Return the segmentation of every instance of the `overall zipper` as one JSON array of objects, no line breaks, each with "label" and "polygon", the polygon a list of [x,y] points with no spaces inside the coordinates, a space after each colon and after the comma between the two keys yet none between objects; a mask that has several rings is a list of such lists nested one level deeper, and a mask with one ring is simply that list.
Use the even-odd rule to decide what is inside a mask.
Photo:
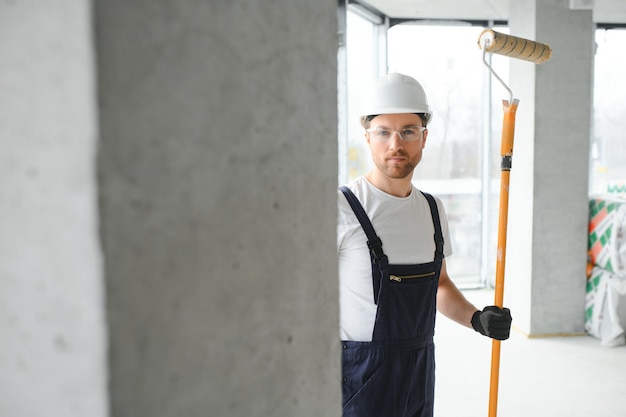
[{"label": "overall zipper", "polygon": [[423,278],[436,275],[434,271],[428,273],[413,275],[401,276],[391,275],[390,274],[389,279],[397,282],[401,282],[404,279],[408,279]]}]

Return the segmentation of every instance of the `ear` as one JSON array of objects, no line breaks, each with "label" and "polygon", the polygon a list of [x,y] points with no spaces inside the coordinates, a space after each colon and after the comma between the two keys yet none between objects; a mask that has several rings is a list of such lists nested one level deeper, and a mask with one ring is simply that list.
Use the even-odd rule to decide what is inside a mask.
[{"label": "ear", "polygon": [[422,144],[422,148],[423,150],[426,144],[427,139],[429,130],[427,129],[423,132]]}]

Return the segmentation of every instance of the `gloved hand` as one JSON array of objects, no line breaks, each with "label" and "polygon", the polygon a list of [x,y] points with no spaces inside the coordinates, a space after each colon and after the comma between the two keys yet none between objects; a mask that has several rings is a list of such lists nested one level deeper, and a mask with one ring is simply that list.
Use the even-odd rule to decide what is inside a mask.
[{"label": "gloved hand", "polygon": [[473,315],[471,321],[472,327],[478,332],[488,337],[499,340],[504,340],[509,338],[512,319],[509,308],[504,308],[502,309],[496,306],[489,306],[480,311],[476,311]]}]

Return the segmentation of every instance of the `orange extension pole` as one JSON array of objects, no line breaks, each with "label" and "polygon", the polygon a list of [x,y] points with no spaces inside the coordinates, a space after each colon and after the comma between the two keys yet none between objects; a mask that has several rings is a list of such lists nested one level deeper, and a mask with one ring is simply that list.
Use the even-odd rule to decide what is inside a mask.
[{"label": "orange extension pole", "polygon": [[[537,64],[544,63],[551,59],[552,50],[549,45],[510,35],[500,33],[486,28],[480,34],[478,44],[483,50],[483,61],[493,75],[509,93],[511,99],[503,101],[504,112],[501,149],[501,181],[496,276],[495,298],[494,305],[503,308],[504,279],[508,214],[509,190],[510,173],[512,162],[515,121],[515,116],[519,100],[514,98],[511,90],[506,84],[496,73],[486,59],[486,52],[523,60]],[[496,417],[497,409],[500,360],[500,341],[494,339],[492,343],[491,378],[490,384],[489,417]]]},{"label": "orange extension pole", "polygon": [[[512,99],[511,101],[503,100],[504,115],[503,119],[501,149],[501,179],[498,236],[495,293],[495,297],[494,304],[502,309],[503,306],[505,261],[506,257],[506,247],[508,216],[509,192],[510,171],[512,166],[515,122],[515,116],[519,101],[518,99]],[[493,339],[492,344],[491,372],[489,406],[489,417],[496,417],[497,411],[500,359],[500,340]]]}]

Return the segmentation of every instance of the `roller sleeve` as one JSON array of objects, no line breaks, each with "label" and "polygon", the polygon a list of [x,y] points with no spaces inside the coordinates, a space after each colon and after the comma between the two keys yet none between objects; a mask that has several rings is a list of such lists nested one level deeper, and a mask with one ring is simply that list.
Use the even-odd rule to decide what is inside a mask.
[{"label": "roller sleeve", "polygon": [[510,35],[500,33],[490,29],[486,29],[481,32],[478,42],[480,49],[484,48],[486,52],[497,54],[513,58],[525,60],[537,64],[541,64],[548,61],[551,57],[552,50],[549,45]]}]

